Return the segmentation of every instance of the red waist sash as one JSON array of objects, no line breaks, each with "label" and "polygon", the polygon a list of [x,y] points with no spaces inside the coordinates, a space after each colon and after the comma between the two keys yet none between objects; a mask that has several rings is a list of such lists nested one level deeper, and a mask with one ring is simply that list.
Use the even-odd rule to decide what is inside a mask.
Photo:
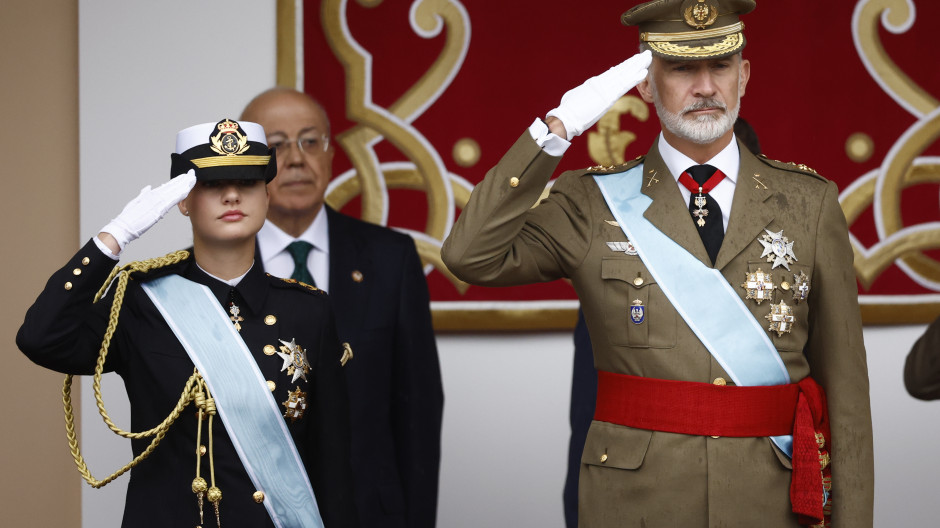
[{"label": "red waist sash", "polygon": [[795,384],[768,386],[731,386],[694,382],[655,379],[598,371],[598,392],[594,419],[635,428],[692,435],[735,437],[756,437],[793,435],[792,473],[790,494],[793,510],[805,525],[826,522],[831,511],[829,453],[829,424],[824,391],[810,376]]}]

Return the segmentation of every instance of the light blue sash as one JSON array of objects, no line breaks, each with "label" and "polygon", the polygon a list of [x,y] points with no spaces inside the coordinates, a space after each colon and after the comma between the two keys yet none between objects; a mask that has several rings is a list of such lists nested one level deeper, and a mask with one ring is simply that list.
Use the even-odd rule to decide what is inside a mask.
[{"label": "light blue sash", "polygon": [[216,298],[208,288],[176,275],[169,275],[142,284],[144,290],[161,313],[205,380],[216,402],[217,409],[239,456],[254,486],[265,494],[264,505],[277,528],[323,528],[315,497],[302,462],[280,411],[253,357]]},{"label": "light blue sash", "polygon": [[[782,385],[790,383],[789,375],[776,349],[761,325],[752,315],[737,293],[718,270],[705,266],[701,261],[659,230],[642,215],[653,201],[641,192],[643,164],[624,172],[600,175],[594,177],[615,219],[629,240],[633,242],[640,257],[670,302],[704,345],[737,385],[748,386]],[[786,435],[771,438],[789,457],[792,452],[792,436]]]}]

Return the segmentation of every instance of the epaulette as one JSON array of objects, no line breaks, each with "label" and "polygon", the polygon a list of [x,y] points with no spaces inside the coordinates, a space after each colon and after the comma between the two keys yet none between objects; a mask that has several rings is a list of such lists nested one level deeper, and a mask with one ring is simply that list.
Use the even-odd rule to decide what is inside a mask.
[{"label": "epaulette", "polygon": [[325,294],[325,292],[312,285],[293,279],[276,277],[266,272],[266,276],[271,278],[274,285],[288,288],[292,288],[317,294]]},{"label": "epaulette", "polygon": [[131,279],[147,281],[173,273],[175,269],[181,266],[183,262],[190,258],[192,252],[188,250],[179,250],[167,254],[163,256],[140,261],[134,261],[121,267],[122,270],[127,270]]},{"label": "epaulette", "polygon": [[823,181],[828,181],[816,171],[804,164],[799,164],[792,162],[784,162],[768,158],[765,154],[759,154],[757,157],[763,162],[768,165],[775,168],[791,172],[795,172],[814,177]]},{"label": "epaulette", "polygon": [[637,158],[617,165],[596,165],[584,169],[584,174],[608,174],[624,172],[634,167],[643,161],[645,157],[643,156],[638,156]]}]

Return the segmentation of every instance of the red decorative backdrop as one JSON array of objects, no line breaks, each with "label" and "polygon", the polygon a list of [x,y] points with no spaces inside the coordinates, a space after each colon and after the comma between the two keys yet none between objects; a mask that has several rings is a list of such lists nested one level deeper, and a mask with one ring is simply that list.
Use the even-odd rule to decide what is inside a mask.
[{"label": "red decorative backdrop", "polygon": [[[620,25],[620,16],[633,2],[598,0],[588,2],[514,0],[412,1],[405,0],[365,1],[328,0],[304,3],[303,16],[303,87],[323,103],[331,117],[334,137],[360,124],[346,113],[352,83],[365,83],[366,96],[381,111],[392,107],[442,55],[449,30],[446,20],[462,20],[469,31],[464,58],[450,84],[411,122],[412,132],[429,142],[448,171],[475,184],[534,119],[555,106],[565,91],[633,54],[637,50],[638,30]],[[933,32],[940,17],[940,3],[923,0],[872,1],[760,0],[756,10],[743,18],[748,44],[743,55],[752,62],[752,75],[740,113],[757,129],[764,152],[772,158],[806,164],[836,182],[843,191],[865,174],[879,169],[891,152],[917,136],[925,146],[915,152],[922,167],[920,182],[891,197],[869,196],[869,200],[899,201],[903,226],[923,226],[920,245],[934,263],[940,237],[928,229],[940,219],[940,160],[936,136],[940,70]],[[868,321],[922,320],[933,316],[940,274],[916,278],[894,263],[860,287],[863,304],[901,308],[901,318],[884,317],[884,310],[866,313]],[[471,287],[462,293],[436,269],[427,275],[433,302],[558,300],[577,298],[566,282],[498,289]],[[390,189],[387,225],[423,232],[428,222],[428,202],[423,191]],[[625,114],[619,127],[635,133],[638,139],[626,148],[625,159],[645,154],[660,128],[653,110],[645,123]],[[371,56],[370,76],[354,76],[337,57],[336,34],[343,34]],[[424,38],[414,31],[409,18],[414,3],[449,14],[437,37]],[[873,247],[887,236],[877,230],[875,208],[863,204],[864,211],[852,220],[851,231],[860,247]],[[577,138],[565,156],[561,170],[593,165],[585,138]],[[457,164],[451,150],[464,137],[479,143],[479,160],[467,168]],[[379,162],[410,162],[410,154],[382,140],[372,147]],[[887,61],[868,70],[859,47],[877,46],[876,36],[882,41]],[[352,168],[350,158],[338,151],[333,171],[337,176]],[[853,162],[846,150],[850,135],[863,134],[855,146],[863,160]],[[892,98],[892,86],[921,87],[920,100],[903,93]],[[354,198],[342,211],[358,216],[362,203]],[[911,27],[899,33],[888,31],[878,17],[893,25]],[[866,153],[864,136],[872,140]]]}]

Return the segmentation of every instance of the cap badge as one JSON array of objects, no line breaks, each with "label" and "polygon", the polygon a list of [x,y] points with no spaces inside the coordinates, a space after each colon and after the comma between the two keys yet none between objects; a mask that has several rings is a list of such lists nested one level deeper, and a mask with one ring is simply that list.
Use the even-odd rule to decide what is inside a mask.
[{"label": "cap badge", "polygon": [[249,149],[248,140],[247,136],[243,134],[238,123],[227,119],[217,123],[216,130],[210,137],[211,150],[221,155],[232,156],[238,155],[243,153]]},{"label": "cap badge", "polygon": [[703,29],[714,24],[718,16],[718,6],[716,0],[694,0],[684,9],[684,19],[687,24],[697,29]]}]

